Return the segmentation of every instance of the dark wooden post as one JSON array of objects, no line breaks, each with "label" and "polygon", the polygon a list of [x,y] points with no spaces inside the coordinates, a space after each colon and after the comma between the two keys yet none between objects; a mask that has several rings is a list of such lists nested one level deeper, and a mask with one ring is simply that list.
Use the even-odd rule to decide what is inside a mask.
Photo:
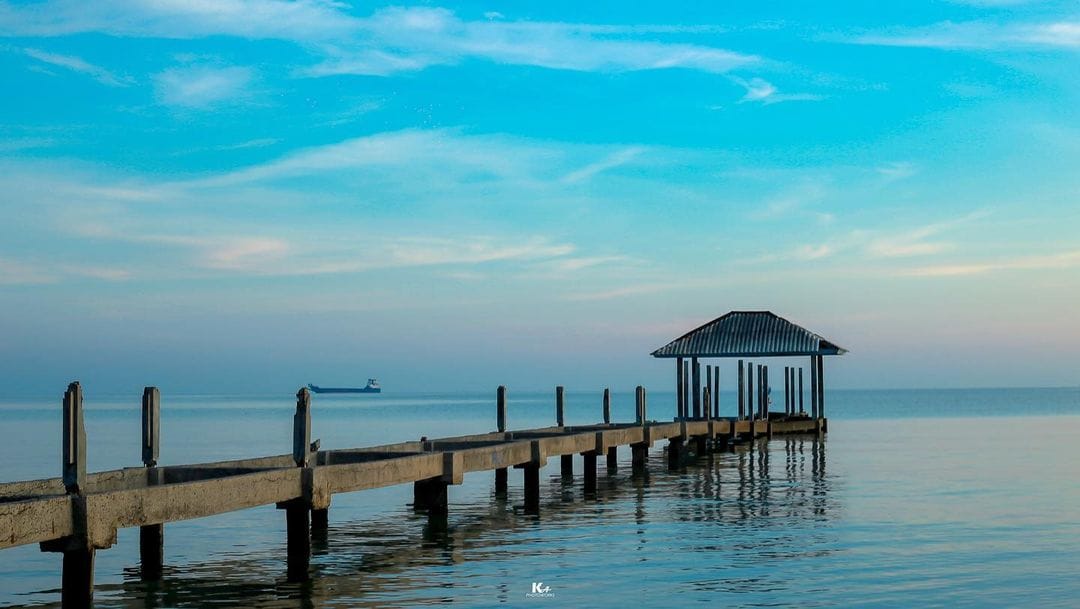
[{"label": "dark wooden post", "polygon": [[497,389],[497,426],[498,432],[506,432],[507,428],[507,391],[505,386],[500,385]]},{"label": "dark wooden post", "polygon": [[528,463],[523,466],[524,482],[524,507],[526,512],[534,514],[539,513],[540,499],[540,463]]},{"label": "dark wooden post", "polygon": [[618,446],[608,446],[606,453],[606,464],[608,469],[613,471],[617,469],[618,465]]},{"label": "dark wooden post", "polygon": [[709,389],[710,395],[709,399],[703,399],[703,414],[705,419],[707,420],[711,418],[712,404],[711,400],[712,384],[712,371],[713,367],[710,365],[706,365],[706,378],[705,387]]},{"label": "dark wooden post", "polygon": [[[500,385],[497,389],[497,420],[499,432],[506,432],[507,420],[507,390],[505,386]],[[505,494],[508,490],[508,473],[507,468],[497,468],[495,471],[495,492],[498,494]]]},{"label": "dark wooden post", "polygon": [[[556,412],[557,426],[561,428],[565,426],[565,394],[563,386],[556,386]],[[561,475],[568,478],[573,476],[573,454],[561,455]]]},{"label": "dark wooden post", "polygon": [[583,460],[583,489],[585,493],[595,493],[597,486],[597,451],[588,451],[582,454]]},{"label": "dark wooden post", "polygon": [[693,384],[692,388],[693,418],[698,420],[701,416],[701,372],[699,360],[695,357],[691,359],[692,382]]},{"label": "dark wooden post", "polygon": [[[287,537],[287,577],[289,581],[306,581],[308,577],[311,547],[310,520],[310,506],[301,500],[294,500],[281,504],[286,513]],[[309,465],[311,445],[311,396],[308,388],[301,388],[296,395],[297,401],[294,415],[293,452],[294,461],[297,467],[305,468]]]},{"label": "dark wooden post", "polygon": [[639,425],[643,425],[645,421],[644,417],[643,396],[643,387],[639,385],[635,390],[635,403],[636,423]]},{"label": "dark wooden post", "polygon": [[818,380],[818,404],[819,418],[826,419],[825,408],[824,380],[823,355],[818,355],[817,358]]},{"label": "dark wooden post", "polygon": [[683,401],[683,409],[680,416],[683,419],[689,418],[690,404],[691,400],[689,394],[691,384],[690,379],[690,371],[688,362],[684,362],[683,369],[683,387],[682,391]]},{"label": "dark wooden post", "polygon": [[307,467],[309,461],[311,444],[310,438],[311,434],[311,397],[308,388],[302,388],[296,394],[297,402],[294,417],[293,452],[294,461],[298,467]]},{"label": "dark wooden post", "polygon": [[755,418],[760,419],[764,418],[765,407],[767,407],[765,403],[767,399],[765,392],[765,366],[759,364],[757,367],[757,417]]},{"label": "dark wooden post", "polygon": [[792,375],[792,369],[784,365],[784,415],[792,415],[792,385],[791,381]]},{"label": "dark wooden post", "polygon": [[718,365],[714,367],[714,378],[713,400],[714,404],[713,409],[713,418],[718,419],[720,418],[720,367]]},{"label": "dark wooden post", "polygon": [[744,363],[741,359],[738,362],[738,372],[737,370],[738,384],[737,393],[738,405],[737,420],[741,420],[744,418],[745,396],[745,386]]},{"label": "dark wooden post", "polygon": [[[142,461],[147,470],[147,486],[161,484],[160,473],[156,466],[159,455],[160,423],[160,391],[155,387],[145,387],[142,399]],[[161,578],[163,567],[163,523],[140,526],[140,572],[143,580],[153,580]]]},{"label": "dark wooden post", "polygon": [[69,384],[63,400],[63,481],[67,493],[81,495],[85,493],[86,477],[86,437],[83,416],[83,395],[80,383],[77,381]]},{"label": "dark wooden post", "polygon": [[684,359],[680,357],[676,359],[676,378],[677,382],[676,401],[676,420],[680,420],[684,415],[685,404],[684,395],[684,389],[686,380],[684,373]]},{"label": "dark wooden post", "polygon": [[602,404],[603,418],[604,424],[611,424],[611,413],[610,392],[610,388],[605,388],[603,393]]},{"label": "dark wooden post", "polygon": [[803,368],[799,366],[798,371],[798,411],[801,415],[805,412],[804,407],[804,401]]},{"label": "dark wooden post", "polygon": [[810,356],[810,380],[811,402],[811,415],[813,419],[817,419],[819,415],[818,410],[818,393],[817,389],[818,383],[817,373],[816,356]]},{"label": "dark wooden post", "polygon": [[[86,490],[86,438],[83,411],[83,394],[80,382],[76,381],[69,384],[62,401],[63,418],[62,449],[62,478],[67,494],[77,496],[81,502]],[[95,549],[86,544],[64,549],[63,554],[61,601],[63,607],[90,607],[93,598]]]},{"label": "dark wooden post", "polygon": [[556,423],[558,427],[563,427],[565,422],[564,409],[564,386],[557,386],[555,391],[556,405]]},{"label": "dark wooden post", "polygon": [[755,406],[755,394],[759,390],[754,380],[754,364],[751,362],[747,362],[747,377],[746,382],[747,404],[747,417],[751,422],[750,430],[753,437],[753,426],[752,421],[756,419]]}]

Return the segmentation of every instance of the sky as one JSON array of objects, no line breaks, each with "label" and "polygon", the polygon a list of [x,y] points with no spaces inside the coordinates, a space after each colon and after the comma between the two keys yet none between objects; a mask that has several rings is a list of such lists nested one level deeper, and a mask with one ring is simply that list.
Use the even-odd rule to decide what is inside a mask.
[{"label": "sky", "polygon": [[376,4],[322,0],[127,0],[0,2],[0,384],[8,394],[60,394],[69,380],[81,379],[88,393],[132,392],[152,383],[167,392],[287,392],[304,383],[353,385],[378,376],[388,391],[527,389],[674,386],[670,362],[649,357],[651,350],[728,310],[771,310],[851,350],[826,362],[830,387],[1074,386],[1080,383],[1080,10],[1075,2],[1007,0],[704,3],[602,2]]}]

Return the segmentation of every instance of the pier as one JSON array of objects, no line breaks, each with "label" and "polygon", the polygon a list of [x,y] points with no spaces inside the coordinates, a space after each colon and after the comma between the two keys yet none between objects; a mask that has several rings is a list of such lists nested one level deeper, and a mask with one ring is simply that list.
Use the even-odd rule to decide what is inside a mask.
[{"label": "pier", "polygon": [[309,577],[312,533],[327,529],[334,494],[412,483],[414,508],[441,519],[449,512],[448,487],[462,483],[465,473],[493,471],[495,494],[507,492],[507,468],[523,469],[524,513],[540,513],[540,471],[550,459],[559,458],[561,476],[574,480],[574,456],[582,455],[581,485],[586,494],[597,493],[598,460],[602,457],[609,472],[618,468],[617,448],[629,446],[635,472],[644,468],[655,445],[663,442],[668,468],[678,471],[690,460],[781,434],[824,434],[827,430],[819,355],[812,370],[812,413],[804,413],[801,377],[792,369],[785,371],[785,409],[774,413],[768,409],[767,369],[759,366],[756,385],[753,366],[740,365],[739,406],[734,416],[720,416],[718,370],[707,369],[707,386],[700,387],[700,364],[695,360],[689,377],[686,362],[678,361],[678,411],[674,421],[659,421],[648,418],[648,393],[641,385],[635,389],[635,421],[614,422],[611,415],[611,392],[606,389],[596,397],[600,424],[564,425],[564,388],[555,387],[555,426],[511,431],[508,391],[500,386],[495,393],[495,430],[490,433],[413,441],[378,446],[324,450],[311,437],[312,399],[307,387],[296,392],[292,453],[249,459],[181,465],[159,465],[161,393],[156,387],[146,387],[141,399],[141,466],[94,473],[86,472],[87,439],[83,422],[83,388],[79,382],[69,384],[62,401],[62,477],[0,484],[0,549],[37,542],[42,551],[62,554],[61,596],[64,607],[88,607],[92,601],[95,552],[114,546],[119,528],[140,527],[140,569],[143,579],[160,579],[165,558],[165,524],[272,504],[284,512],[287,538],[285,564],[288,579],[301,582]]}]

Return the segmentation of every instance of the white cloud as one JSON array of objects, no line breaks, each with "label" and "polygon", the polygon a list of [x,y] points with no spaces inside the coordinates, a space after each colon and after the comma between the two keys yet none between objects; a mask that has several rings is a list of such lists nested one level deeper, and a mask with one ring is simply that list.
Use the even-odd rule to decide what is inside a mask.
[{"label": "white cloud", "polygon": [[224,67],[198,66],[185,66],[166,70],[154,77],[158,102],[165,105],[189,109],[205,110],[227,103],[232,103],[249,96],[249,88],[254,78],[254,72],[250,68],[238,66]]},{"label": "white cloud", "polygon": [[985,262],[958,264],[946,264],[918,267],[902,271],[902,275],[925,277],[951,277],[983,274],[997,271],[1020,270],[1050,270],[1075,268],[1080,266],[1080,251],[1073,250],[1053,254],[1028,256]]},{"label": "white cloud", "polygon": [[748,80],[737,77],[731,77],[732,81],[741,86],[746,90],[744,97],[740,99],[738,103],[755,102],[765,105],[793,101],[820,101],[826,98],[822,94],[800,93],[794,94],[782,93],[771,83],[759,77],[752,78]]},{"label": "white cloud", "polygon": [[32,48],[26,48],[22,50],[27,56],[44,63],[87,75],[102,84],[117,87],[130,86],[134,81],[127,77],[120,77],[102,67],[91,64],[81,58],[74,56],[58,54]]},{"label": "white cloud", "polygon": [[1080,48],[1080,21],[1066,21],[1022,24],[1018,23],[1003,24],[979,21],[954,23],[947,21],[931,25],[911,28],[894,28],[884,31],[860,34],[847,38],[847,42],[868,45],[933,48],[950,50],[967,49],[990,50],[1008,48]]},{"label": "white cloud", "polygon": [[565,175],[561,180],[566,183],[575,183],[585,181],[597,174],[607,170],[612,169],[627,164],[640,155],[645,149],[639,146],[634,146],[614,152],[605,158],[580,168]]},{"label": "white cloud", "polygon": [[911,177],[918,173],[918,169],[912,162],[894,162],[880,165],[874,170],[889,182],[901,180]]},{"label": "white cloud", "polygon": [[321,55],[325,59],[302,73],[314,76],[341,74],[385,75],[437,65],[451,65],[472,57],[502,64],[535,66],[563,70],[615,72],[675,68],[681,68],[720,73],[761,62],[759,57],[713,47],[640,38],[644,34],[719,31],[715,26],[636,25],[624,26],[505,20],[492,14],[475,21],[463,20],[447,9],[423,7],[393,7],[381,9],[366,17],[353,16],[341,3],[316,0],[162,0],[155,2],[128,0],[57,0],[29,6],[0,5],[0,30],[21,36],[56,36],[87,32],[100,32],[117,36],[190,38],[220,35],[259,39],[280,39],[297,43]]}]

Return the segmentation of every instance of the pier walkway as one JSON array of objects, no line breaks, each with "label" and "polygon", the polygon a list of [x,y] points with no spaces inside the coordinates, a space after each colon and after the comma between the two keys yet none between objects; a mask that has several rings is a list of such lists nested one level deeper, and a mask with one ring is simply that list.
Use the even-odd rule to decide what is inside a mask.
[{"label": "pier walkway", "polygon": [[700,455],[775,434],[823,434],[828,421],[799,412],[771,413],[759,419],[711,418],[707,407],[702,417],[665,422],[653,421],[647,417],[645,388],[637,387],[635,422],[612,423],[609,391],[603,392],[601,424],[579,426],[563,425],[563,388],[556,389],[556,426],[516,431],[506,430],[506,390],[500,386],[496,399],[498,430],[490,433],[348,449],[320,450],[318,441],[311,443],[311,397],[306,388],[298,391],[292,453],[251,459],[184,465],[157,465],[161,395],[156,388],[145,388],[142,407],[143,466],[95,473],[85,472],[86,438],[83,423],[81,385],[72,382],[64,396],[63,477],[0,484],[0,549],[37,542],[43,551],[63,553],[62,600],[64,607],[88,606],[92,600],[94,553],[116,543],[118,528],[140,527],[140,565],[144,579],[160,578],[164,559],[164,524],[271,504],[285,511],[287,527],[287,574],[294,581],[308,577],[312,530],[326,529],[333,494],[413,483],[415,508],[437,517],[448,513],[447,487],[461,483],[465,473],[493,470],[496,494],[507,492],[507,467],[524,470],[524,511],[537,513],[540,506],[540,470],[549,458],[560,457],[562,475],[573,476],[573,456],[583,455],[582,483],[586,492],[596,491],[598,457],[605,457],[608,469],[617,467],[617,447],[631,446],[633,468],[643,467],[654,443],[665,441],[669,468],[680,468],[690,453]]}]

